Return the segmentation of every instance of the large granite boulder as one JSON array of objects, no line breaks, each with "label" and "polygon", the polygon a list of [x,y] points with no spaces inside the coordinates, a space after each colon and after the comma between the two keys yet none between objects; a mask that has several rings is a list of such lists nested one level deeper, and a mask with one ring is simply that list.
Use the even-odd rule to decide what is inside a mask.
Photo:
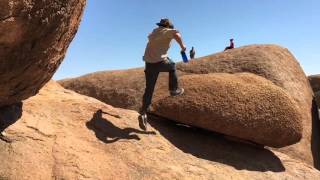
[{"label": "large granite boulder", "polygon": [[51,82],[42,89],[39,94],[23,102],[22,113],[18,109],[7,112],[0,111],[0,117],[7,116],[12,112],[12,119],[21,116],[19,121],[5,130],[7,136],[15,140],[11,143],[6,143],[0,140],[0,158],[1,162],[0,179],[244,179],[266,179],[270,180],[287,179],[320,179],[320,172],[306,164],[298,161],[280,152],[272,150],[253,148],[244,144],[228,141],[218,135],[197,129],[187,128],[183,126],[177,126],[169,121],[153,119],[148,120],[152,126],[147,133],[138,128],[138,112],[114,108],[95,99],[66,90],[53,82]]},{"label": "large granite boulder", "polygon": [[78,28],[85,4],[85,0],[19,0],[15,1],[9,0],[1,0],[0,5],[1,12],[0,13],[0,80],[0,106],[13,104],[25,99],[36,94],[43,85],[50,80],[52,76],[64,58],[66,51]]},{"label": "large granite boulder", "polygon": [[[144,68],[133,68],[135,69],[121,70],[98,72],[89,74],[76,78],[65,79],[58,81],[65,88],[73,90],[78,93],[92,97],[93,97],[113,106],[121,108],[129,109],[134,110],[139,110],[142,104],[142,97],[144,92],[145,86],[145,81]],[[156,89],[163,85],[168,84],[168,73],[160,73],[159,77],[157,82]],[[179,77],[185,73],[178,71]]]},{"label": "large granite boulder", "polygon": [[[197,74],[220,73],[230,73],[249,72],[260,76],[271,81],[276,85],[283,89],[286,93],[292,97],[298,106],[301,113],[301,118],[303,126],[303,136],[300,142],[285,148],[281,148],[280,150],[294,158],[299,159],[320,168],[320,158],[319,154],[320,150],[319,129],[319,122],[316,116],[312,116],[312,110],[315,112],[312,106],[312,99],[313,93],[307,78],[299,64],[293,55],[285,48],[274,45],[252,45],[243,47],[192,60],[189,64],[178,63],[177,68],[180,73],[180,77],[184,74]],[[103,92],[102,86],[112,89],[114,83],[112,84],[114,77],[111,72],[99,72],[86,76],[59,82],[65,87],[77,91],[81,91],[89,86],[97,91]],[[115,85],[114,91],[118,91],[123,93],[127,93],[126,98],[131,94],[135,94],[136,102],[141,103],[142,96],[145,84],[144,78],[143,67],[131,73],[127,71],[128,75],[122,75],[125,71],[119,72],[117,75],[122,84],[127,86]],[[158,87],[167,84],[167,79],[158,79]],[[96,95],[95,97],[107,103],[114,101],[104,101],[105,99]],[[130,105],[133,109],[137,110],[140,104]],[[132,88],[127,88],[132,85],[140,88],[138,89]],[[76,81],[82,86],[74,86]],[[116,103],[117,107],[123,107],[120,103]],[[88,92],[84,95],[92,96]],[[96,82],[98,82],[102,85],[98,86]],[[130,83],[134,79],[134,83]],[[131,89],[131,92],[126,90]]]},{"label": "large granite boulder", "polygon": [[212,56],[203,57],[188,64],[179,64],[178,69],[184,72],[198,74],[216,73],[219,72],[228,73],[249,72],[264,77],[285,90],[296,102],[301,111],[303,127],[303,139],[298,143],[288,147],[282,148],[281,151],[301,160],[320,168],[320,129],[318,117],[313,115],[315,110],[313,106],[313,93],[308,80],[300,65],[293,55],[285,48],[272,45],[259,45],[257,46],[247,46],[216,54]]},{"label": "large granite boulder", "polygon": [[216,73],[204,75],[193,75],[183,76],[180,80],[181,84],[185,87],[185,95],[174,97],[168,96],[168,92],[167,88],[160,89],[154,101],[152,112],[160,116],[186,124],[196,126],[235,137],[252,141],[256,143],[279,148],[297,143],[302,138],[302,125],[300,112],[294,100],[281,88],[275,85],[270,81],[253,74],[243,73],[232,74]]},{"label": "large granite boulder", "polygon": [[77,78],[65,79],[58,82],[68,89],[74,90],[75,92],[93,97],[113,106],[127,109],[138,110],[141,105],[142,100],[141,99],[145,87],[144,80],[144,75],[143,68],[135,68],[137,69],[121,70],[112,71],[104,72],[99,72],[90,74]]}]

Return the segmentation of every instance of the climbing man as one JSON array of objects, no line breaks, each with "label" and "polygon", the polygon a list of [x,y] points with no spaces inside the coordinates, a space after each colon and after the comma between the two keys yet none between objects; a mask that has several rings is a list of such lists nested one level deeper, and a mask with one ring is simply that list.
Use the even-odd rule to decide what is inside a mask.
[{"label": "climbing man", "polygon": [[233,49],[234,47],[234,41],[233,43],[234,39],[230,39],[230,46],[227,46],[224,51],[228,50],[229,49]]},{"label": "climbing man", "polygon": [[190,59],[194,59],[195,57],[195,50],[193,46],[192,48],[189,53],[190,53]]},{"label": "climbing man", "polygon": [[160,72],[169,72],[169,90],[171,96],[176,96],[184,94],[184,89],[178,86],[178,80],[176,72],[176,68],[175,64],[168,56],[168,51],[173,38],[180,46],[182,51],[186,51],[186,47],[183,42],[181,35],[174,27],[174,26],[169,19],[161,19],[159,23],[157,23],[158,27],[154,29],[152,33],[150,33],[148,37],[148,41],[143,58],[145,62],[145,78],[146,82],[145,93],[144,91],[142,106],[140,110],[139,123],[140,128],[146,130],[147,124],[147,116],[146,114],[152,101],[152,98],[157,79]]}]

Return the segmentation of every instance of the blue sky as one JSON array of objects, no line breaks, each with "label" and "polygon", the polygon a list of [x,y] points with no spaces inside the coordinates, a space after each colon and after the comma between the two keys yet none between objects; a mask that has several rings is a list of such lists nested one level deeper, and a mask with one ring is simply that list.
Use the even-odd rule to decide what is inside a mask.
[{"label": "blue sky", "polygon": [[[320,74],[320,51],[319,47],[320,37],[320,0],[314,0],[189,0],[87,0],[87,5],[81,25],[77,34],[68,51],[66,58],[54,76],[54,80],[78,76],[96,71],[122,69],[144,66],[142,59],[148,35],[156,25],[160,18],[167,17],[171,19],[176,27],[181,33],[187,48],[196,47],[197,56],[203,56],[221,51],[228,43],[229,38],[234,37],[236,47],[252,44],[277,44],[288,48],[298,60],[307,74]],[[176,61],[180,61],[179,47],[175,42],[169,52],[170,56]]]}]

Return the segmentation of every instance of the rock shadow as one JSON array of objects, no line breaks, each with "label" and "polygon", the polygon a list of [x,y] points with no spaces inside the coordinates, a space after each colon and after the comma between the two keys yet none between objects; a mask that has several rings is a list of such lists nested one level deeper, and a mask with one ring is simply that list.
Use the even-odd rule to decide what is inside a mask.
[{"label": "rock shadow", "polygon": [[313,99],[312,104],[311,115],[312,113],[312,126],[311,145],[311,149],[313,157],[313,163],[315,168],[319,170],[320,170],[320,125],[319,114],[319,110],[316,102],[315,99]]},{"label": "rock shadow", "polygon": [[91,120],[86,123],[87,128],[95,132],[96,137],[101,141],[105,143],[113,143],[117,141],[122,139],[133,140],[140,140],[140,138],[137,134],[155,135],[157,133],[153,132],[147,131],[142,131],[137,129],[131,128],[126,128],[122,129],[118,127],[113,124],[108,120],[106,118],[102,117],[102,114],[109,114],[104,112],[101,110],[97,110],[99,111],[95,112]]},{"label": "rock shadow", "polygon": [[198,128],[185,126],[157,116],[149,115],[149,124],[161,133],[160,134],[170,141],[174,145],[185,153],[191,154],[196,157],[207,160],[222,163],[231,166],[239,170],[244,170],[264,172],[270,171],[275,172],[282,172],[286,170],[280,159],[270,150],[261,148],[256,148],[253,146],[247,145],[243,143],[231,141],[224,138],[224,135],[208,131]]},{"label": "rock shadow", "polygon": [[4,131],[6,129],[15,123],[20,119],[22,115],[22,111],[23,103],[21,102],[16,104],[2,107],[0,109],[0,140],[10,143],[12,140],[2,134]]},{"label": "rock shadow", "polygon": [[10,126],[17,122],[21,117],[22,115],[22,109],[23,103],[21,102],[13,105],[5,106],[0,108],[0,133],[2,132]]}]

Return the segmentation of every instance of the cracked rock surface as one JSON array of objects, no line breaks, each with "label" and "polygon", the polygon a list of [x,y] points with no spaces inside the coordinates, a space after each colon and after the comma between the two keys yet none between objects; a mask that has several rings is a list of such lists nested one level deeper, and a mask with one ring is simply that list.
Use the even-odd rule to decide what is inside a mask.
[{"label": "cracked rock surface", "polygon": [[0,64],[0,107],[2,106],[14,104],[36,94],[41,87],[49,81],[54,73],[57,69],[64,58],[66,51],[78,28],[85,4],[85,0],[0,0]]},{"label": "cracked rock surface", "polygon": [[0,179],[146,179],[277,179],[320,179],[320,172],[308,165],[293,159],[286,155],[274,150],[255,148],[244,144],[226,140],[222,136],[198,129],[178,125],[166,120],[153,117],[149,120],[150,126],[146,132],[140,130],[138,124],[138,113],[134,111],[114,108],[95,99],[78,94],[69,90],[64,89],[55,82],[50,82],[41,90],[39,94],[23,102],[21,119],[4,131],[9,137],[15,140],[11,143],[0,142],[0,158],[1,162]]}]

